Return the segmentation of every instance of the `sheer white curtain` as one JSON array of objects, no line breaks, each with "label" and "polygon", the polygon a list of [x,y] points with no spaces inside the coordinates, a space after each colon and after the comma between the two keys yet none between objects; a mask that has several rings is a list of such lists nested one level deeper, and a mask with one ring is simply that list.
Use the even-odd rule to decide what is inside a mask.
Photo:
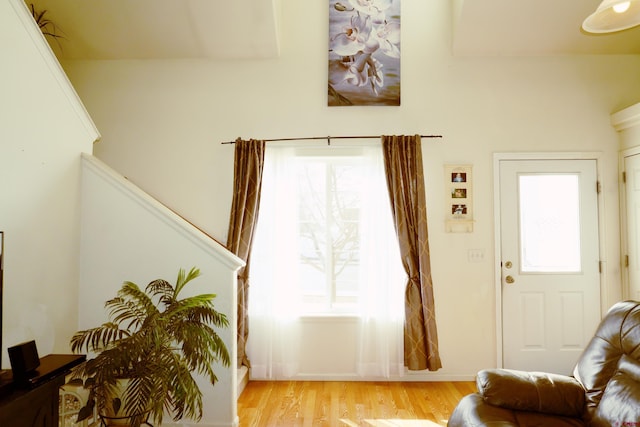
[{"label": "sheer white curtain", "polygon": [[364,151],[366,180],[368,184],[363,190],[363,207],[360,220],[361,232],[361,249],[359,311],[360,334],[356,367],[358,375],[365,377],[380,377],[401,376],[404,372],[403,339],[404,315],[404,284],[406,277],[401,262],[397,239],[395,234],[385,179],[383,158],[381,148],[377,147],[366,147]]},{"label": "sheer white curtain", "polygon": [[[249,294],[249,315],[250,333],[246,349],[252,364],[252,377],[256,379],[278,379],[295,377],[300,365],[300,348],[305,338],[300,335],[301,304],[299,275],[297,266],[298,254],[296,178],[292,167],[296,160],[294,147],[268,146],[266,151],[259,219],[252,252],[251,283]],[[364,379],[402,375],[404,371],[403,352],[404,292],[405,273],[402,268],[387,194],[381,146],[362,147],[362,172],[365,176],[360,193],[360,257],[358,303],[357,311],[351,314],[358,317],[357,358],[354,362],[354,371]]]},{"label": "sheer white curtain", "polygon": [[290,147],[266,147],[261,202],[257,227],[251,257],[252,261],[251,280],[249,292],[249,316],[250,332],[247,344],[247,351],[251,365],[252,378],[265,379],[290,378],[298,372],[299,361],[300,325],[300,314],[297,310],[300,306],[299,281],[297,263],[297,187],[295,183],[294,170],[290,167],[295,159],[295,149]]}]

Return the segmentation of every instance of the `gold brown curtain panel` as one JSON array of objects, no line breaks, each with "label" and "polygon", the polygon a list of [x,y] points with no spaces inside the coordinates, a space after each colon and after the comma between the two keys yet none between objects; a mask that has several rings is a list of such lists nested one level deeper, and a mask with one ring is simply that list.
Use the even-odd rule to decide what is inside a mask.
[{"label": "gold brown curtain panel", "polygon": [[405,324],[404,351],[405,365],[410,370],[437,370],[442,367],[439,355],[429,249],[424,181],[420,136],[382,136],[382,143],[388,190],[403,264],[408,277],[405,293]]},{"label": "gold brown curtain panel", "polygon": [[248,317],[249,273],[251,247],[258,217],[264,161],[265,142],[261,140],[242,140],[238,139],[235,143],[234,166],[234,184],[233,197],[227,243],[227,248],[246,262],[245,266],[238,271],[238,300],[237,304],[238,312],[237,337],[238,341],[238,367],[244,365],[250,368],[250,363],[246,354],[246,345],[249,332]]}]

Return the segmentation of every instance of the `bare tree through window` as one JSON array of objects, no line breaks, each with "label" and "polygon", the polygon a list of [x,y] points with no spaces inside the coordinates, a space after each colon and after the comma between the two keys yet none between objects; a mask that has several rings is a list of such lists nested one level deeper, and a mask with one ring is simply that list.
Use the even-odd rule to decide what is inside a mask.
[{"label": "bare tree through window", "polygon": [[357,158],[332,158],[301,158],[298,167],[299,219],[300,262],[302,271],[304,301],[319,310],[348,308],[356,305],[359,262],[360,241],[359,222],[360,218],[361,188],[360,181],[363,175],[360,170]]}]

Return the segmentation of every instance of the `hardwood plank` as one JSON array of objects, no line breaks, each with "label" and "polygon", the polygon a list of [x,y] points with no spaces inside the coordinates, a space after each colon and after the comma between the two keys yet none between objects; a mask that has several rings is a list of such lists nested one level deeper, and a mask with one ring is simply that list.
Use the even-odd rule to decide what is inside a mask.
[{"label": "hardwood plank", "polygon": [[238,400],[239,427],[426,427],[446,426],[448,418],[459,400],[465,395],[475,392],[475,382],[390,382],[284,381],[250,381]]}]

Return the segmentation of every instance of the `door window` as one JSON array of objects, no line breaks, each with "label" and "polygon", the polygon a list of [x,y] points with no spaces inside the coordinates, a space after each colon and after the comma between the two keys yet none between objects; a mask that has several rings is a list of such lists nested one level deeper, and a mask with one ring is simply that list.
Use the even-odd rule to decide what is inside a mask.
[{"label": "door window", "polygon": [[580,223],[579,176],[575,174],[519,174],[519,184],[520,254],[521,273],[573,273],[581,271],[580,243]]}]

